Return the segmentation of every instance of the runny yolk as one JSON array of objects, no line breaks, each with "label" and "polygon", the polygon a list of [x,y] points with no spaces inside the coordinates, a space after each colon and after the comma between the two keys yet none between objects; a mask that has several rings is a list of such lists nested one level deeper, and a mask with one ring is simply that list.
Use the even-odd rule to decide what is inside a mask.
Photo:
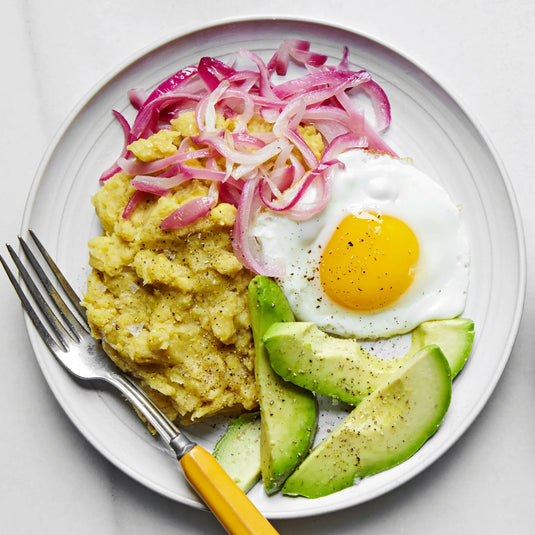
[{"label": "runny yolk", "polygon": [[414,278],[419,252],[418,242],[412,230],[402,221],[394,217],[385,215],[363,214],[346,216],[337,227],[330,239],[321,257],[319,268],[321,284],[326,294],[335,302],[349,309],[363,311],[375,311],[394,303],[410,286]]}]

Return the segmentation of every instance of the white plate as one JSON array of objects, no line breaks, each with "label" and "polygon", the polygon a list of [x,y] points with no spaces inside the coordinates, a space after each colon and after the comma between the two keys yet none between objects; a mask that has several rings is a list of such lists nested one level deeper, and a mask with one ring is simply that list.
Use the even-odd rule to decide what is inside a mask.
[{"label": "white plate", "polygon": [[[404,483],[430,465],[454,443],[473,421],[491,394],[509,357],[521,316],[525,286],[525,255],[522,231],[512,190],[493,149],[459,104],[443,88],[417,66],[390,48],[349,30],[309,21],[261,19],[230,22],[196,31],[171,40],[139,56],[102,84],[76,109],[46,155],[31,189],[23,223],[23,233],[34,228],[75,287],[83,293],[87,273],[87,241],[101,231],[89,199],[98,190],[100,173],[115,159],[122,145],[122,131],[110,112],[116,108],[131,117],[126,91],[133,87],[149,88],[182,67],[196,62],[203,55],[227,58],[240,47],[250,48],[267,59],[287,35],[309,40],[313,50],[331,56],[333,62],[340,59],[343,45],[349,46],[352,65],[368,69],[385,90],[392,102],[393,122],[386,139],[399,155],[413,157],[415,165],[439,181],[461,207],[472,248],[472,263],[469,293],[465,316],[475,319],[477,334],[473,352],[463,373],[455,381],[451,407],[439,431],[411,459],[392,469],[366,479],[355,486],[328,497],[312,500],[279,496],[267,497],[258,484],[249,495],[262,512],[271,519],[313,515],[348,507],[380,495]],[[29,324],[30,339],[43,373],[62,407],[86,438],[115,465],[149,488],[180,502],[201,508],[200,502],[187,485],[174,458],[160,442],[150,436],[127,405],[113,394],[82,387],[58,366]],[[193,438],[210,450],[219,433],[207,424],[195,427]]]}]

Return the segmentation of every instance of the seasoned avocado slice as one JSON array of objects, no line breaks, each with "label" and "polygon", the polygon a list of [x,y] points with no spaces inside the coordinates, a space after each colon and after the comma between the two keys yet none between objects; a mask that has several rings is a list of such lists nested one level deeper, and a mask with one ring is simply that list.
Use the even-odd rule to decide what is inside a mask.
[{"label": "seasoned avocado slice", "polygon": [[313,498],[327,495],[353,485],[356,478],[362,478],[388,469],[403,462],[415,453],[438,428],[448,409],[451,397],[451,374],[448,362],[441,350],[436,346],[428,346],[419,352],[375,391],[361,402],[329,436],[320,443],[286,481],[282,489],[282,493]]},{"label": "seasoned avocado slice", "polygon": [[219,463],[231,477],[240,489],[247,493],[260,478],[260,412],[243,414],[231,420],[224,435],[216,443],[213,454]]},{"label": "seasoned avocado slice", "polygon": [[320,394],[335,397],[347,403],[355,405],[377,388],[386,374],[390,374],[400,367],[400,363],[390,360],[381,359],[366,352],[356,340],[336,338],[320,330],[313,322],[294,322],[292,323],[278,323],[271,326],[264,336],[264,341],[273,369],[284,379]]},{"label": "seasoned avocado slice", "polygon": [[472,348],[474,337],[474,323],[471,319],[465,318],[456,318],[447,320],[437,320],[424,322],[417,327],[412,333],[411,338],[411,346],[407,354],[403,358],[407,360],[424,347],[431,344],[435,344],[439,346],[448,360],[453,378],[459,373],[464,366],[470,354]]},{"label": "seasoned avocado slice", "polygon": [[398,359],[382,359],[367,352],[356,340],[338,338],[324,333],[315,324],[306,322],[278,323],[271,326],[264,335],[264,341],[273,369],[284,379],[314,392],[339,399],[355,406],[366,396],[373,392],[385,379],[389,375],[395,372],[424,346],[432,344],[438,345],[444,352],[455,374],[461,369],[470,352],[474,335],[473,322],[468,319],[455,319],[427,322],[421,324],[412,334],[411,346],[406,355]]},{"label": "seasoned avocado slice", "polygon": [[272,368],[262,340],[267,329],[275,322],[294,322],[294,316],[286,299],[277,284],[267,277],[257,276],[249,284],[249,298],[251,322],[255,347],[255,375],[259,398],[261,418],[261,435],[260,454],[263,485],[268,495],[278,491],[288,476],[309,452],[312,446],[317,427],[318,410],[316,398],[313,393],[282,379]]}]

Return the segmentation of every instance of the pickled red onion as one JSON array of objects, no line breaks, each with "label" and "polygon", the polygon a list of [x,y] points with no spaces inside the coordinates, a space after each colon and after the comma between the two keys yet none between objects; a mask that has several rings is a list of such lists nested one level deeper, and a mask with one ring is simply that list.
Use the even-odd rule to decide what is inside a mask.
[{"label": "pickled red onion", "polygon": [[[326,65],[327,56],[310,51],[310,42],[297,39],[286,39],[266,64],[259,55],[249,50],[240,49],[237,56],[254,67],[241,69],[215,58],[203,57],[197,65],[184,68],[159,84],[147,97],[143,90],[135,89],[129,92],[132,105],[138,110],[131,128],[122,114],[113,111],[123,130],[124,145],[119,158],[100,178],[105,180],[120,170],[131,176],[136,191],[122,214],[126,219],[147,195],[167,195],[179,184],[192,179],[208,180],[211,185],[207,196],[195,198],[177,209],[162,222],[161,227],[167,229],[180,227],[207,215],[216,202],[229,202],[237,207],[233,245],[237,258],[253,272],[274,276],[283,272],[283,266],[274,266],[261,257],[250,231],[251,222],[260,210],[274,210],[296,220],[306,220],[323,209],[329,201],[332,170],[341,165],[337,158],[339,154],[353,148],[371,149],[394,153],[379,134],[387,129],[391,121],[390,106],[386,94],[366,70],[350,70],[349,49],[345,46],[339,65]],[[171,121],[185,111],[193,111],[199,134],[183,138],[174,155],[148,162],[138,161],[128,149],[130,143],[158,132],[162,128],[172,128]],[[299,127],[311,124],[322,137],[325,144],[320,161],[302,134]],[[277,84],[272,79],[273,74],[286,75],[290,61],[307,69],[304,76]],[[353,97],[359,93],[371,101],[375,119],[373,128]],[[257,115],[273,125],[271,131],[255,132],[248,130],[248,124]],[[232,122],[230,129],[219,128],[219,117]],[[195,158],[203,167],[191,166],[186,162]]]},{"label": "pickled red onion", "polygon": [[[122,128],[123,132],[123,147],[120,154],[119,158],[126,158],[128,154],[127,146],[131,143],[131,131],[129,123],[121,113],[115,110],[112,111],[112,112],[119,122]],[[117,159],[107,170],[103,172],[99,180],[103,182],[110,178],[117,173],[121,171],[119,164]]]},{"label": "pickled red onion", "polygon": [[168,229],[181,227],[192,223],[208,214],[214,202],[214,198],[207,196],[203,197],[196,197],[182,205],[163,220],[161,224],[161,229]]}]

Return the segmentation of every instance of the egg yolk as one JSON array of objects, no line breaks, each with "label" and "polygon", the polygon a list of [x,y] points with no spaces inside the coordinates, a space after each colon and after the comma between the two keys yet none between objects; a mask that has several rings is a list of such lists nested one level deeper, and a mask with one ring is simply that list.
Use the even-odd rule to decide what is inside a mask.
[{"label": "egg yolk", "polygon": [[333,233],[321,257],[319,268],[320,278],[323,289],[327,296],[340,305],[352,310],[367,311],[375,311],[394,303],[410,286],[414,278],[419,252],[418,242],[412,230],[402,221],[394,217],[385,215],[366,214],[350,215],[344,218]]}]

